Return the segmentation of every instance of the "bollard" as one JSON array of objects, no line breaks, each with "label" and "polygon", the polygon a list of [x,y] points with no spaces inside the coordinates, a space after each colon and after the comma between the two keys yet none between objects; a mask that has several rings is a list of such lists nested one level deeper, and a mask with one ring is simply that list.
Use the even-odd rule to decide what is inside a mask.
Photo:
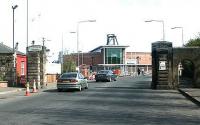
[{"label": "bollard", "polygon": [[27,82],[26,87],[26,91],[25,96],[30,96],[30,91],[29,86],[29,82]]},{"label": "bollard", "polygon": [[33,87],[33,91],[31,92],[36,93],[37,93],[36,85],[35,80],[34,78]]}]

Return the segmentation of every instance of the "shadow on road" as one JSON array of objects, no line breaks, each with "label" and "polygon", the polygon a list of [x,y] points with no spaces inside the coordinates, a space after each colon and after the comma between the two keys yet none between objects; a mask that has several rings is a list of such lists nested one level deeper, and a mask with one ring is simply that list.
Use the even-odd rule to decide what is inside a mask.
[{"label": "shadow on road", "polygon": [[55,89],[49,89],[47,90],[42,91],[44,92],[55,93],[59,93],[70,92],[80,92],[77,90],[70,89],[68,90],[64,90],[60,92],[57,91],[59,90]]},{"label": "shadow on road", "polygon": [[149,89],[151,88],[143,87],[96,87],[94,88],[98,88],[111,89]]}]

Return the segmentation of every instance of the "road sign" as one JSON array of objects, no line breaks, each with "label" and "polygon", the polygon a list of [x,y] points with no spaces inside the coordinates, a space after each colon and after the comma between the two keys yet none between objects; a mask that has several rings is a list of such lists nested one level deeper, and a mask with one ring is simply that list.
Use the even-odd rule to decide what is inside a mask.
[{"label": "road sign", "polygon": [[166,70],[166,61],[159,61],[159,70]]}]

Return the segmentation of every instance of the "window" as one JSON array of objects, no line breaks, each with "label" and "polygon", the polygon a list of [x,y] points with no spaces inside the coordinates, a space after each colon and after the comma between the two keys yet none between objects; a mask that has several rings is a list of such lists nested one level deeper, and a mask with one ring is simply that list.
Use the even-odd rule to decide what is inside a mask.
[{"label": "window", "polygon": [[106,48],[105,53],[105,60],[106,64],[123,64],[123,49],[121,48]]},{"label": "window", "polygon": [[25,66],[25,63],[23,62],[21,62],[21,75],[25,75],[25,68],[24,70]]},{"label": "window", "polygon": [[75,73],[66,73],[62,75],[61,78],[65,78],[63,79],[68,78],[76,78],[77,76],[77,74]]},{"label": "window", "polygon": [[84,77],[80,72],[79,75],[79,79],[84,79]]}]

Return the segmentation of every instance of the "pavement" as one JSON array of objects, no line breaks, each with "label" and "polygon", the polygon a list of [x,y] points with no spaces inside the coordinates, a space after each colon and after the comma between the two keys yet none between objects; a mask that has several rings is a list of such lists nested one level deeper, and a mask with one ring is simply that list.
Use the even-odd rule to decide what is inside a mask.
[{"label": "pavement", "polygon": [[[22,91],[26,91],[26,88],[20,87],[0,87],[0,95],[13,93]],[[39,90],[44,90],[54,88],[56,87],[56,84],[54,83],[48,83],[46,87],[42,89]],[[31,87],[30,90],[31,91],[32,91]]]},{"label": "pavement", "polygon": [[[200,106],[200,89],[198,88],[179,88],[178,90],[181,94],[194,103],[199,106]],[[12,87],[3,87],[5,88],[0,88],[0,95],[12,93],[23,91],[26,91],[26,88]],[[40,90],[52,89],[50,88],[56,88],[56,83],[48,83],[46,87],[43,89]],[[90,83],[95,82],[94,80],[89,80],[91,81],[87,81]],[[31,89],[30,91],[32,91]]]},{"label": "pavement", "polygon": [[11,87],[1,87],[0,90],[0,95],[12,93],[22,91],[26,90],[25,89],[25,88]]},{"label": "pavement", "polygon": [[178,91],[188,99],[197,105],[200,106],[200,88],[179,88]]},{"label": "pavement", "polygon": [[[26,91],[26,88],[21,88],[23,87],[19,88],[21,87],[0,87],[0,95],[12,93],[23,91]],[[43,91],[47,89],[51,89],[56,88],[56,83],[48,83],[46,87],[45,85],[45,88],[40,89],[40,91]],[[95,80],[88,80],[88,84],[89,83],[95,82]],[[30,90],[31,91],[32,91],[31,87]]]}]

